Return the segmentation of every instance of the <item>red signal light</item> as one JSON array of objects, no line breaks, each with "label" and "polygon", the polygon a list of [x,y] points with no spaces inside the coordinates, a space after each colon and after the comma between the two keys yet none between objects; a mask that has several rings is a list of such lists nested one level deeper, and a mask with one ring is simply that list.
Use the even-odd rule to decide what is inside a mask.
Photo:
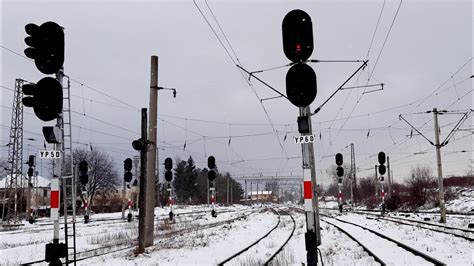
[{"label": "red signal light", "polygon": [[301,52],[301,46],[298,42],[296,45],[296,52]]}]

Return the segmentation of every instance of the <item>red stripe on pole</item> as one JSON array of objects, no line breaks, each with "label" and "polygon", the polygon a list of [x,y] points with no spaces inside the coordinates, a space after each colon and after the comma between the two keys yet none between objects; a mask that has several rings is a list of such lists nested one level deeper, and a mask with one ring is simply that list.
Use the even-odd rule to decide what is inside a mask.
[{"label": "red stripe on pole", "polygon": [[311,181],[304,181],[304,199],[312,199],[312,185]]},{"label": "red stripe on pole", "polygon": [[59,191],[51,191],[50,200],[51,209],[52,208],[59,208]]}]

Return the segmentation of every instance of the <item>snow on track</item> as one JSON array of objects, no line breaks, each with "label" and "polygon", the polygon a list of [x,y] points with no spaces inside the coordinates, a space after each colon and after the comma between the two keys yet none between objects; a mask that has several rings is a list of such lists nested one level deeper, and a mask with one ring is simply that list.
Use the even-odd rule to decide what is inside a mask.
[{"label": "snow on track", "polygon": [[361,225],[386,235],[419,250],[428,255],[436,258],[450,265],[472,265],[473,248],[472,241],[460,238],[452,235],[436,232],[429,229],[425,229],[408,225],[397,224],[390,222],[386,222],[382,220],[378,221],[374,219],[368,219],[364,216],[352,214],[340,215],[340,219]]},{"label": "snow on track", "polygon": [[368,248],[374,252],[379,258],[388,264],[401,265],[434,265],[430,262],[421,257],[417,256],[410,252],[399,246],[395,243],[388,240],[384,239],[377,235],[369,231],[359,227],[355,225],[347,224],[331,218],[325,218],[349,232]]}]

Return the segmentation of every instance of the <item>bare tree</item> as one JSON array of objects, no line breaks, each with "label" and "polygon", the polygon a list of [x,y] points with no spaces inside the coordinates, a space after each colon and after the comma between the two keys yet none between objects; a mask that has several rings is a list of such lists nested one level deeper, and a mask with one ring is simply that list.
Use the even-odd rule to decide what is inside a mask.
[{"label": "bare tree", "polygon": [[93,202],[94,196],[102,194],[113,188],[118,182],[117,177],[118,175],[114,167],[112,158],[107,154],[95,149],[91,151],[84,149],[75,149],[73,153],[74,157],[74,165],[77,165],[83,160],[87,161],[89,170],[88,172],[89,180],[86,188],[90,198],[89,206],[93,206]]},{"label": "bare tree", "polygon": [[410,193],[412,206],[417,207],[424,205],[428,200],[433,192],[429,190],[436,186],[432,172],[431,168],[427,166],[417,166],[412,168],[410,172],[410,177],[407,181],[407,185]]},{"label": "bare tree", "polygon": [[[339,178],[336,174],[337,170],[337,165],[333,165],[327,169],[327,173],[332,177],[333,181],[329,186],[327,190],[328,195],[329,195],[333,196],[337,198],[339,189],[338,182],[339,184]],[[344,201],[345,201],[350,199],[350,181],[351,175],[350,170],[350,166],[346,164],[344,164],[341,166],[344,170],[344,175],[340,178],[342,178],[342,192],[344,196]]]}]

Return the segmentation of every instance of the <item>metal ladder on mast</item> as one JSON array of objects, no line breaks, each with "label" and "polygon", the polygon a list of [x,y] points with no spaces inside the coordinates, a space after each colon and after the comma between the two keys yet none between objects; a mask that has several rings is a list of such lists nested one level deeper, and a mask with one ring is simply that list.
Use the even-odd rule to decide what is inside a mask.
[{"label": "metal ladder on mast", "polygon": [[[63,112],[62,116],[63,140],[63,162],[68,164],[63,167],[64,171],[63,178],[62,177],[64,196],[64,220],[65,242],[67,248],[66,257],[66,265],[72,263],[76,264],[76,230],[75,226],[76,222],[76,208],[77,176],[77,170],[74,166],[72,143],[71,107],[70,98],[70,79],[62,73],[60,74],[68,78],[67,87],[63,87]],[[71,205],[71,209],[67,208]]]}]

